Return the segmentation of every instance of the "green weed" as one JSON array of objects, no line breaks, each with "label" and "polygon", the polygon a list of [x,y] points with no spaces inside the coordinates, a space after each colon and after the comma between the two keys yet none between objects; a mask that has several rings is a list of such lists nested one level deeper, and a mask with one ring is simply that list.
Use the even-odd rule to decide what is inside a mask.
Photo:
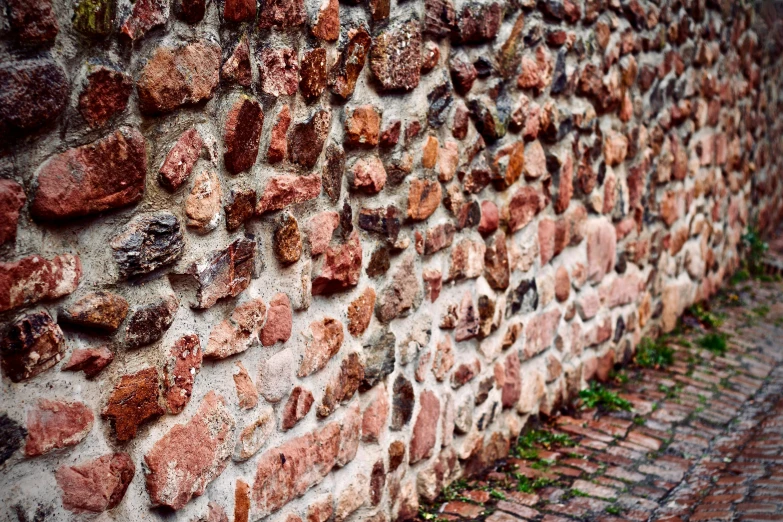
[{"label": "green weed", "polygon": [[728,348],[727,343],[728,335],[721,332],[712,332],[701,337],[696,341],[697,345],[709,351],[714,354],[722,356],[726,353]]},{"label": "green weed", "polygon": [[607,411],[632,411],[632,404],[627,400],[619,397],[617,393],[604,387],[596,382],[592,382],[590,388],[586,389],[580,391],[579,396],[582,401],[583,407],[587,409],[597,407],[602,410]]},{"label": "green weed", "polygon": [[644,368],[662,368],[670,366],[674,360],[674,350],[667,345],[664,341],[660,339],[652,340],[646,337],[642,340],[637,350],[635,361],[638,365]]}]

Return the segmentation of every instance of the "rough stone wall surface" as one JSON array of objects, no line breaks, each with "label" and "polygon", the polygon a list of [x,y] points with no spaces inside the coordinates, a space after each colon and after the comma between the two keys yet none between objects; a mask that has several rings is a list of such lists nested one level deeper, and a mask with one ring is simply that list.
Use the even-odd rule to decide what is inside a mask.
[{"label": "rough stone wall surface", "polygon": [[738,264],[738,242],[747,225],[774,226],[782,216],[783,117],[780,13],[776,4],[715,0],[149,0],[1,0],[0,18],[0,518],[4,520],[67,520],[100,512],[103,520],[191,520],[221,521],[404,520],[416,515],[418,498],[433,498],[447,482],[504,454],[530,414],[551,412],[593,378],[605,378],[614,364],[628,361],[644,333],[671,329],[683,307],[710,296]]}]

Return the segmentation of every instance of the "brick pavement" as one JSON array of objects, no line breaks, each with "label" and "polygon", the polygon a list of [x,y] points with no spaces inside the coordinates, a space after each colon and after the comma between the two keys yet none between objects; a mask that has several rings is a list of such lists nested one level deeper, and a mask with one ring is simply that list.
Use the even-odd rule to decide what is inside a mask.
[{"label": "brick pavement", "polygon": [[[655,369],[633,365],[614,376],[608,388],[633,405],[633,411],[607,411],[602,407],[582,410],[579,405],[554,418],[540,421],[535,430],[526,431],[511,456],[477,479],[453,483],[434,504],[421,507],[419,520],[473,520],[491,522],[564,522],[578,520],[606,522],[639,521],[693,522],[710,520],[783,521],[783,298],[783,282],[743,282],[716,300],[712,316],[685,314],[680,330],[667,337],[665,344],[674,350],[671,364]],[[703,348],[706,334],[729,333],[725,352]],[[709,320],[717,316],[724,318],[721,327],[708,328]]]}]

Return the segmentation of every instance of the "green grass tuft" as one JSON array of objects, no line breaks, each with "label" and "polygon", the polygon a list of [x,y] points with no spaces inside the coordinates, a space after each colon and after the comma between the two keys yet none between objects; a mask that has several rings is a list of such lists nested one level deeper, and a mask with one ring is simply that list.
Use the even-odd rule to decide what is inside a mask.
[{"label": "green grass tuft", "polygon": [[703,336],[696,341],[697,345],[717,355],[723,356],[728,351],[727,338],[728,338],[727,334],[720,332],[713,332]]},{"label": "green grass tuft", "polygon": [[644,368],[662,368],[670,366],[674,360],[674,350],[667,345],[664,341],[660,339],[652,340],[646,337],[642,340],[637,350],[635,361],[638,365]]},{"label": "green grass tuft", "polygon": [[596,407],[605,411],[632,411],[632,404],[627,400],[619,397],[617,393],[604,387],[596,382],[592,382],[590,388],[586,389],[580,391],[579,396],[582,401],[583,408],[589,409]]}]

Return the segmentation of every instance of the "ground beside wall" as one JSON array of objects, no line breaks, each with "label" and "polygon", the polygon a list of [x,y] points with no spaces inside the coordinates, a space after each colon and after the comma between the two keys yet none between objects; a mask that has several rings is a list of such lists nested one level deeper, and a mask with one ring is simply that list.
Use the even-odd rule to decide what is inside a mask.
[{"label": "ground beside wall", "polygon": [[592,379],[630,358],[643,334],[672,329],[680,313],[694,301],[710,297],[737,266],[740,238],[750,225],[764,230],[781,219],[781,26],[778,3],[719,0],[424,0],[359,2],[326,0],[0,0],[0,440],[0,516],[4,520],[68,520],[103,513],[103,520],[374,520],[405,520],[416,516],[419,496],[433,497],[453,477],[477,471],[504,454],[531,414],[554,412]]}]

